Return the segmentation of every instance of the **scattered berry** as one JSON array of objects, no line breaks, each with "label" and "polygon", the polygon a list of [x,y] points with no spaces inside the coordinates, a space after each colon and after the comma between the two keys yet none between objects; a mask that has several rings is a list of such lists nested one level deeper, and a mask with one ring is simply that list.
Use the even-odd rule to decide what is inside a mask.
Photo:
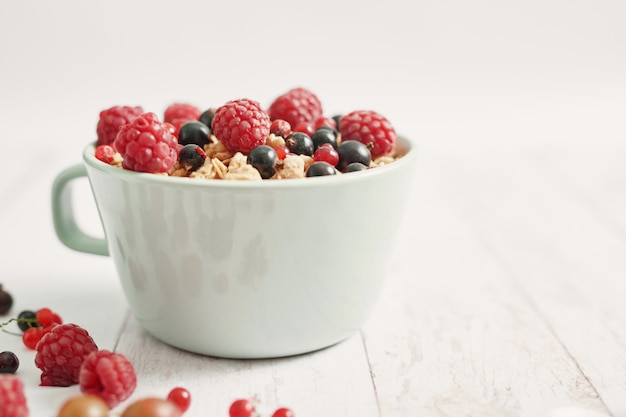
[{"label": "scattered berry", "polygon": [[287,136],[292,132],[291,125],[286,121],[282,119],[276,119],[271,122],[270,127],[270,133],[283,138]]},{"label": "scattered berry", "polygon": [[0,353],[0,374],[15,374],[19,367],[19,360],[15,353],[9,351],[5,351]]},{"label": "scattered berry", "polygon": [[10,310],[13,304],[13,298],[11,294],[3,289],[2,284],[0,284],[0,315],[4,315],[8,313]]},{"label": "scattered berry", "polygon": [[24,386],[20,378],[15,375],[5,374],[0,376],[0,417],[29,417],[29,412],[26,399],[24,392]]},{"label": "scattered berry", "polygon": [[202,123],[206,125],[207,127],[211,128],[212,124],[212,121],[215,114],[215,109],[211,108],[210,108],[201,113],[198,120]]},{"label": "scattered berry", "polygon": [[370,151],[366,145],[358,141],[352,140],[341,141],[341,144],[337,146],[337,151],[339,154],[339,161],[336,168],[343,172],[350,163],[358,162],[366,166],[369,166],[371,159]]},{"label": "scattered berry", "polygon": [[252,417],[255,411],[255,407],[252,401],[248,399],[237,399],[230,405],[229,410],[229,417]]},{"label": "scattered berry", "polygon": [[322,116],[315,120],[313,124],[313,128],[316,132],[319,128],[323,126],[328,127],[332,129],[336,129],[337,127],[337,122],[332,118]]},{"label": "scattered berry", "polygon": [[86,394],[90,394],[102,398],[109,408],[112,408],[129,397],[135,389],[137,381],[135,371],[132,365],[124,355],[106,350],[92,351],[84,357],[78,377],[81,391]]},{"label": "scattered berry", "polygon": [[199,146],[203,146],[210,143],[210,137],[211,133],[210,128],[203,123],[196,121],[188,121],[181,126],[178,132],[178,143],[183,144],[181,145],[195,144]]},{"label": "scattered berry", "polygon": [[78,384],[80,369],[85,357],[90,353],[98,350],[94,341],[85,329],[75,324],[61,324],[54,327],[44,335],[36,346],[37,353],[35,357],[35,365],[42,370],[40,386],[67,386]]},{"label": "scattered berry", "polygon": [[37,345],[42,338],[44,334],[43,327],[33,327],[25,330],[22,336],[23,343],[28,349],[35,350]]},{"label": "scattered berry", "polygon": [[336,170],[334,166],[326,162],[322,161],[318,161],[312,163],[308,168],[306,172],[306,177],[324,176],[331,175],[336,175]]},{"label": "scattered berry", "polygon": [[170,169],[177,159],[176,151],[177,141],[166,124],[160,122],[155,113],[143,113],[121,129],[114,143],[115,148],[123,156],[123,167],[130,170],[144,172],[165,172]]},{"label": "scattered berry", "polygon": [[369,168],[363,164],[359,162],[353,162],[349,164],[348,164],[344,172],[346,173],[360,171],[366,170]]},{"label": "scattered berry", "polygon": [[201,167],[204,163],[207,157],[205,152],[203,148],[195,144],[188,144],[181,148],[178,155],[178,159],[180,166],[188,171],[195,171]]},{"label": "scattered berry", "polygon": [[200,109],[193,105],[188,103],[173,103],[168,106],[164,112],[163,121],[169,123],[176,119],[191,120],[198,120],[201,113]]},{"label": "scattered berry", "polygon": [[115,149],[110,145],[98,145],[95,150],[95,158],[107,164],[112,164],[114,161],[114,157],[116,153]]},{"label": "scattered berry", "polygon": [[40,309],[35,313],[37,321],[42,327],[46,328],[55,324],[62,324],[62,320],[59,315],[52,311],[50,308],[45,307]]},{"label": "scattered berry", "polygon": [[265,143],[266,139],[269,134],[270,120],[267,113],[262,110],[258,102],[247,99],[239,99],[228,102],[216,110],[212,123],[212,130],[214,135],[232,152],[240,152],[247,154],[255,147]]},{"label": "scattered berry", "polygon": [[145,398],[135,401],[127,407],[121,415],[121,417],[180,417],[183,415],[183,411],[173,402],[166,399],[148,397],[150,398]]},{"label": "scattered berry", "polygon": [[187,389],[180,387],[174,387],[168,394],[167,399],[175,404],[180,408],[183,413],[189,408],[191,401],[191,397],[190,393]]},{"label": "scattered berry", "polygon": [[326,143],[331,145],[336,148],[337,144],[337,131],[331,128],[325,127],[321,127],[314,132],[311,138],[314,144],[314,148],[317,149],[322,145]]},{"label": "scattered berry", "polygon": [[41,327],[41,324],[37,321],[35,312],[30,310],[24,310],[18,314],[17,319],[17,325],[23,332],[32,327]]},{"label": "scattered berry", "polygon": [[336,149],[332,145],[328,143],[324,143],[314,152],[313,157],[314,161],[322,161],[328,163],[334,167],[338,164],[339,160],[339,155]]},{"label": "scattered berry", "polygon": [[64,402],[57,413],[57,417],[109,417],[109,408],[105,402],[99,397],[94,395],[79,394],[69,398],[69,399]]},{"label": "scattered berry", "polygon": [[312,156],[314,152],[314,144],[310,136],[305,133],[299,132],[293,132],[285,138],[285,143],[290,152],[295,154]]},{"label": "scattered berry", "polygon": [[340,123],[340,131],[343,141],[355,140],[371,147],[371,156],[374,158],[390,153],[394,148],[397,136],[395,130],[389,121],[383,116],[373,111],[358,110],[350,113],[342,117]]},{"label": "scattered berry", "polygon": [[276,172],[275,168],[278,157],[276,150],[268,145],[259,145],[250,151],[247,158],[247,162],[259,171],[263,179],[271,178]]},{"label": "scattered berry", "polygon": [[300,123],[312,123],[323,115],[323,111],[322,106],[320,101],[315,94],[307,89],[299,87],[292,89],[276,98],[271,104],[268,110],[269,115],[271,120],[280,119],[287,121],[290,125],[294,127]]},{"label": "scattered berry", "polygon": [[291,409],[282,407],[274,411],[274,412],[271,417],[295,417],[295,415]]},{"label": "scattered berry", "polygon": [[144,111],[139,105],[134,107],[126,106],[115,106],[100,112],[99,119],[97,126],[97,145],[109,145],[113,144],[120,129],[126,124],[131,122]]}]

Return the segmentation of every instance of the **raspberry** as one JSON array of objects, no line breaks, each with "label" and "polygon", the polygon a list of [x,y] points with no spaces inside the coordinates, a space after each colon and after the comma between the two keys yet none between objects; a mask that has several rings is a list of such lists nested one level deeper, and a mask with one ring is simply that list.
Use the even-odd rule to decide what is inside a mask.
[{"label": "raspberry", "polygon": [[191,104],[185,103],[171,103],[166,109],[164,113],[163,121],[169,123],[177,119],[190,120],[199,120],[200,115],[202,112],[199,108]]},{"label": "raspberry", "polygon": [[24,386],[20,378],[15,375],[0,375],[0,417],[29,417],[29,412],[24,391]]},{"label": "raspberry", "polygon": [[322,116],[323,112],[322,106],[320,101],[315,94],[307,89],[299,87],[290,90],[286,93],[276,98],[269,107],[268,112],[271,120],[280,119],[286,120],[290,125],[294,127],[301,123],[313,124],[316,120]]},{"label": "raspberry", "polygon": [[160,122],[156,114],[148,112],[140,115],[130,123],[122,127],[114,143],[115,148],[123,157],[123,168],[135,171],[156,173],[165,172],[171,168],[175,162],[177,157],[176,149],[177,141],[173,135],[169,124]]},{"label": "raspberry", "polygon": [[85,329],[75,324],[64,324],[56,326],[43,336],[36,347],[35,365],[42,370],[40,386],[69,386],[79,383],[79,372],[84,359],[88,354],[98,349],[94,341]]},{"label": "raspberry", "polygon": [[130,122],[143,112],[142,107],[119,106],[115,106],[100,112],[100,117],[97,126],[97,145],[109,145],[113,143],[118,133],[122,126]]},{"label": "raspberry", "polygon": [[94,155],[99,160],[107,164],[112,164],[114,161],[116,152],[114,148],[110,145],[100,145],[96,147]]},{"label": "raspberry", "polygon": [[269,133],[270,129],[270,120],[267,113],[262,110],[258,102],[247,99],[240,99],[230,101],[218,108],[212,121],[212,130],[214,135],[232,152],[241,152],[245,154],[249,153],[256,146],[264,144]]},{"label": "raspberry", "polygon": [[133,366],[124,355],[106,350],[100,350],[88,354],[85,358],[80,369],[79,378],[80,389],[84,393],[98,396],[106,402],[109,408],[112,408],[129,397],[135,389],[137,380]]},{"label": "raspberry", "polygon": [[342,141],[355,140],[371,147],[370,151],[373,159],[390,153],[394,148],[397,136],[395,130],[389,121],[383,116],[373,111],[359,110],[350,113],[342,117],[339,124]]}]

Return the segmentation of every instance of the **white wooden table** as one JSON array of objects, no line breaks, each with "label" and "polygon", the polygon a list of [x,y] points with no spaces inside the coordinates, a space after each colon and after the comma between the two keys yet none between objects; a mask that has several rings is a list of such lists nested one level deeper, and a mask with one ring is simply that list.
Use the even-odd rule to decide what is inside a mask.
[{"label": "white wooden table", "polygon": [[[279,406],[290,406],[298,417],[336,416],[371,417],[413,416],[426,417],[463,416],[471,417],[626,416],[626,142],[619,132],[588,139],[582,134],[564,146],[563,140],[468,143],[446,140],[445,131],[439,142],[424,140],[420,142],[420,160],[405,221],[379,303],[362,331],[338,345],[311,354],[275,360],[225,360],[189,354],[164,345],[143,332],[128,310],[111,259],[72,252],[60,244],[53,235],[48,197],[53,176],[63,168],[78,161],[79,150],[53,146],[31,153],[28,167],[16,158],[6,158],[9,171],[22,181],[0,181],[0,229],[4,238],[0,279],[15,298],[13,313],[47,306],[89,330],[99,347],[123,353],[134,363],[139,385],[129,401],[146,396],[165,396],[174,385],[188,387],[194,400],[186,416],[227,416],[228,405],[236,398],[256,396],[268,411]],[[34,367],[34,353],[23,347],[19,338],[0,332],[0,350],[14,350],[22,362],[18,373],[24,381],[32,417],[53,417],[60,404],[80,389],[39,387],[39,370]],[[98,221],[85,181],[83,198],[77,200],[85,227],[98,233]]]}]

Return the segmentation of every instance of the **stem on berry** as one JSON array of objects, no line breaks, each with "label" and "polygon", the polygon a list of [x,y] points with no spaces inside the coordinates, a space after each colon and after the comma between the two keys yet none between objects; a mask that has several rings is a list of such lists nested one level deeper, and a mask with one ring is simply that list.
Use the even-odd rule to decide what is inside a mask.
[{"label": "stem on berry", "polygon": [[36,318],[18,318],[14,317],[12,318],[11,318],[7,321],[3,323],[0,323],[0,329],[5,332],[8,333],[13,334],[17,334],[5,330],[4,327],[13,322],[20,323],[25,323],[29,325],[29,327],[38,327],[38,322]]}]

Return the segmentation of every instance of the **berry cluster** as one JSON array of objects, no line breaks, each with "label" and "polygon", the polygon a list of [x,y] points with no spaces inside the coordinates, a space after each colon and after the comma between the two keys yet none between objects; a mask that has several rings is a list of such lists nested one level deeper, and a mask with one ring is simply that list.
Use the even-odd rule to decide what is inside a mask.
[{"label": "berry cluster", "polygon": [[[229,417],[260,417],[260,414],[257,408],[257,399],[240,398],[233,401],[229,408]],[[274,410],[270,417],[295,417],[294,412],[289,408],[281,407]]]},{"label": "berry cluster", "polygon": [[[396,133],[390,122],[381,114],[367,110],[357,110],[345,115],[325,116],[320,99],[310,90],[298,87],[276,97],[265,110],[256,100],[244,98],[229,101],[221,106],[203,111],[195,105],[179,102],[168,105],[161,122],[155,113],[144,113],[140,107],[116,106],[101,112],[98,124],[98,138],[95,157],[108,164],[115,164],[117,154],[121,156],[123,168],[141,172],[164,173],[173,169],[175,162],[182,172],[191,173],[203,166],[207,158],[206,146],[220,142],[229,152],[245,154],[248,164],[256,168],[263,180],[273,178],[277,167],[290,154],[308,158],[306,176],[310,177],[357,171],[368,169],[372,160],[393,153],[396,141]],[[107,130],[107,139],[101,139],[100,132]],[[283,140],[271,140],[272,136]]]}]

